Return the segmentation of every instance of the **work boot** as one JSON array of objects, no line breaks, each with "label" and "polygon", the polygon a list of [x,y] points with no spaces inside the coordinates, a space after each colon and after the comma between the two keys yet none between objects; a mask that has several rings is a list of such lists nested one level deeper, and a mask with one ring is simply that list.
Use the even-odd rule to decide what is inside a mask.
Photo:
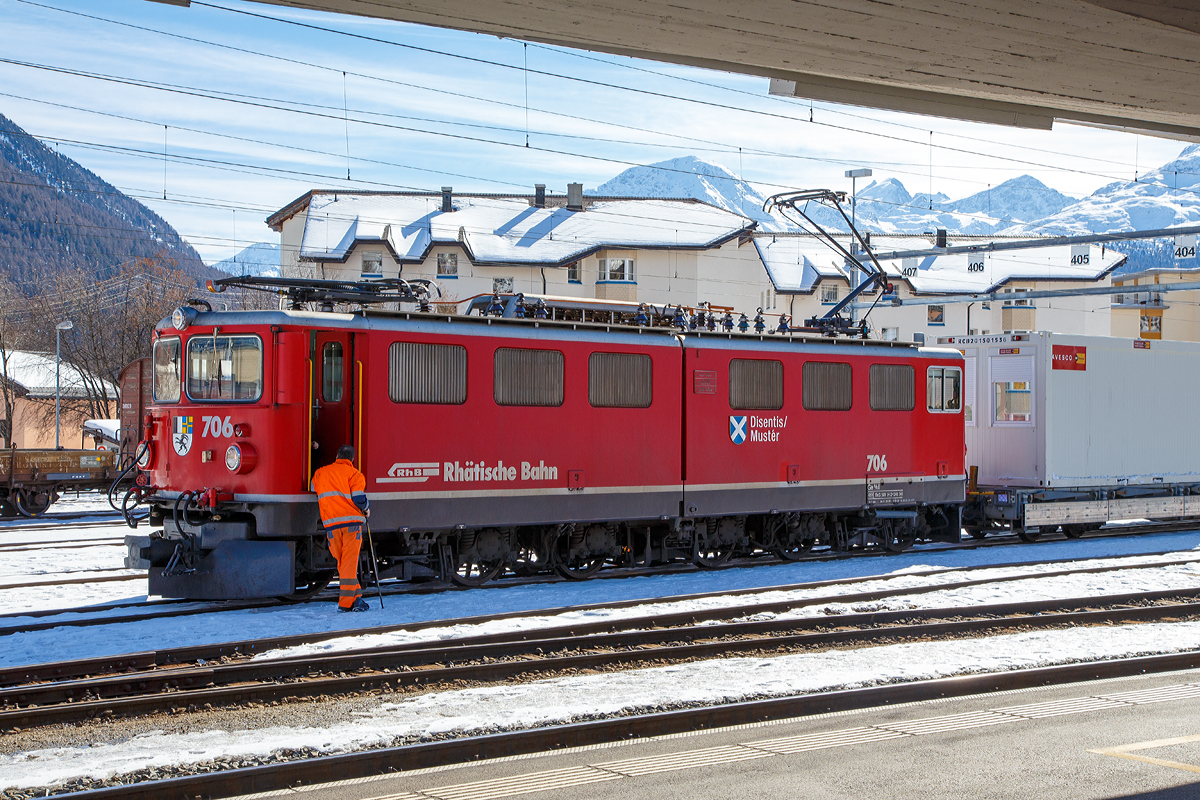
[{"label": "work boot", "polygon": [[363,612],[368,611],[369,607],[365,600],[359,596],[349,608],[343,608],[339,604],[338,611],[343,613],[352,612]]}]

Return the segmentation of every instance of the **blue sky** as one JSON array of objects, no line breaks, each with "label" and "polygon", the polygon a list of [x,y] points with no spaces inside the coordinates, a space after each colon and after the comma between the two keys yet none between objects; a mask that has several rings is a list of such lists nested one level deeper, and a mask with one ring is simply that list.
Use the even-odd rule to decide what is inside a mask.
[{"label": "blue sky", "polygon": [[845,169],[871,166],[877,180],[896,177],[913,193],[933,190],[957,199],[1027,172],[1066,194],[1081,196],[1115,180],[1125,181],[1178,155],[1181,142],[1064,124],[1049,132],[1026,131],[820,103],[806,101],[767,97],[767,80],[530,44],[465,33],[224,0],[182,8],[139,0],[0,0],[0,113],[162,214],[210,262],[229,256],[254,241],[278,241],[262,220],[308,189],[321,188],[531,191],[535,182],[561,192],[571,180],[593,188],[627,167],[691,154],[724,165],[768,194],[790,188],[849,188]]}]

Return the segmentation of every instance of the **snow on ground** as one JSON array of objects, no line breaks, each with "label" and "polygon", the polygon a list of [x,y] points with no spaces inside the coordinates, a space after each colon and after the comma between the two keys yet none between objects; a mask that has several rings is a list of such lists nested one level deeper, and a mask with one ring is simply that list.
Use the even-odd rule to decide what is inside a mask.
[{"label": "snow on ground", "polygon": [[1185,651],[1200,647],[1200,623],[1169,623],[1028,632],[965,640],[914,643],[763,658],[729,658],[662,667],[430,693],[383,704],[353,720],[318,728],[274,727],[256,730],[205,730],[176,734],[153,731],[119,743],[47,749],[0,757],[0,788],[54,785],[79,777],[104,778],[145,768],[204,762],[219,757],[261,757],[277,750],[308,746],[329,754],[391,744],[398,737],[420,737],[449,732],[472,732],[569,722],[585,715],[605,715],[687,703],[708,704],[925,680],[964,674],[1014,670],[1075,662]]},{"label": "snow on ground", "polygon": [[[847,559],[822,563],[787,564],[696,573],[543,584],[387,597],[385,612],[378,611],[378,601],[369,597],[372,610],[364,614],[337,614],[333,601],[203,614],[87,627],[61,627],[6,636],[0,667],[292,634],[338,631],[509,612],[523,612],[634,599],[655,599],[681,595],[880,575],[882,581],[868,586],[801,589],[772,599],[822,598],[882,588],[916,588],[953,582],[968,576],[921,576],[918,571],[1057,559],[1135,556],[1144,553],[1200,550],[1200,531],[1113,539],[1062,541],[943,552],[912,552],[888,557]],[[426,631],[346,637],[300,649],[277,652],[276,656],[493,633],[520,627],[543,627],[711,607],[748,605],[755,599],[724,597],[626,609],[599,609],[566,612],[478,625],[444,626]],[[43,607],[78,606],[104,594],[109,601],[143,599],[144,583],[130,582],[0,591],[0,614],[14,614],[3,621],[4,626],[17,626],[23,621],[52,622],[55,616],[34,619],[18,616],[30,607],[28,598],[41,592]],[[1160,588],[1200,587],[1200,577],[1190,572],[1155,570],[1139,585]],[[1077,576],[1048,587],[1046,597],[1079,597],[1098,593],[1092,576]],[[898,608],[913,608],[925,603],[970,605],[969,592],[949,598],[924,595],[888,600]],[[144,612],[143,608],[99,610],[90,616],[119,617]],[[979,588],[976,603],[1011,589],[1000,585]],[[1063,569],[1065,565],[1031,565],[1024,571],[1039,572]],[[1130,578],[1109,578],[1110,592],[1134,591],[1112,583]],[[116,554],[113,561],[95,565],[120,568],[121,560]],[[64,614],[62,620],[78,619],[79,614]],[[1016,597],[1030,600],[1024,587]]]}]

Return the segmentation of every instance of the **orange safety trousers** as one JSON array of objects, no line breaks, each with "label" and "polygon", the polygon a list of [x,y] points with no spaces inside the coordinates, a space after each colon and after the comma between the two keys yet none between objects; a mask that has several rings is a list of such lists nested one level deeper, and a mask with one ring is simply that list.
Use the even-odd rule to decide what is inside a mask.
[{"label": "orange safety trousers", "polygon": [[330,553],[337,560],[339,580],[339,607],[350,608],[362,594],[358,576],[359,557],[362,541],[362,525],[351,525],[328,529],[327,534]]}]

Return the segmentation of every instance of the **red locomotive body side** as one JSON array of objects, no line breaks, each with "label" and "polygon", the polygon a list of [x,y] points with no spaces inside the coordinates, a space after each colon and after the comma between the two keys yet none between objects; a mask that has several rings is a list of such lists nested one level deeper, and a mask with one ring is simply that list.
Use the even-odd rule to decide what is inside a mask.
[{"label": "red locomotive body side", "polygon": [[[840,344],[743,341],[736,339],[688,341],[686,361],[687,381],[686,512],[698,516],[755,513],[764,510],[833,509],[877,505],[961,502],[963,498],[963,425],[961,413],[935,413],[926,408],[926,370],[930,367],[962,367],[962,358],[957,352]],[[737,407],[731,393],[731,365],[735,361],[778,364],[782,386],[780,402]],[[802,376],[808,363],[845,365],[851,375],[846,409],[806,409]],[[907,410],[871,408],[871,366],[912,367],[912,404]],[[868,482],[889,487],[887,493],[868,498]]]},{"label": "red locomotive body side", "polygon": [[[375,527],[435,527],[548,524],[594,520],[655,518],[677,514],[680,495],[680,347],[674,337],[659,332],[602,334],[548,328],[531,337],[528,330],[501,325],[474,329],[442,323],[390,330],[381,326],[371,331],[364,362],[363,453]],[[421,343],[465,348],[467,376],[464,402],[434,404],[393,401],[389,395],[389,353],[397,343]],[[562,354],[562,397],[559,405],[499,405],[493,390],[498,350]],[[635,354],[649,358],[652,392],[647,408],[595,407],[589,403],[589,357],[594,353]]]},{"label": "red locomotive body side", "polygon": [[[330,461],[340,444],[353,444],[366,479],[380,560],[394,576],[438,575],[479,583],[504,568],[546,570],[583,578],[605,563],[660,563],[683,557],[711,567],[735,553],[773,552],[790,559],[819,541],[840,549],[875,542],[900,550],[917,538],[958,538],[958,507],[964,499],[960,353],[890,343],[704,333],[678,335],[662,329],[385,313],[366,315],[273,311],[194,313],[181,331],[160,324],[154,347],[155,393],[146,470],[153,490],[151,521],[165,524],[164,538],[131,537],[129,566],[151,567],[151,591],[175,597],[242,597],[318,590],[330,567],[314,496],[306,490],[313,470]],[[938,402],[926,396],[937,372]]]}]

